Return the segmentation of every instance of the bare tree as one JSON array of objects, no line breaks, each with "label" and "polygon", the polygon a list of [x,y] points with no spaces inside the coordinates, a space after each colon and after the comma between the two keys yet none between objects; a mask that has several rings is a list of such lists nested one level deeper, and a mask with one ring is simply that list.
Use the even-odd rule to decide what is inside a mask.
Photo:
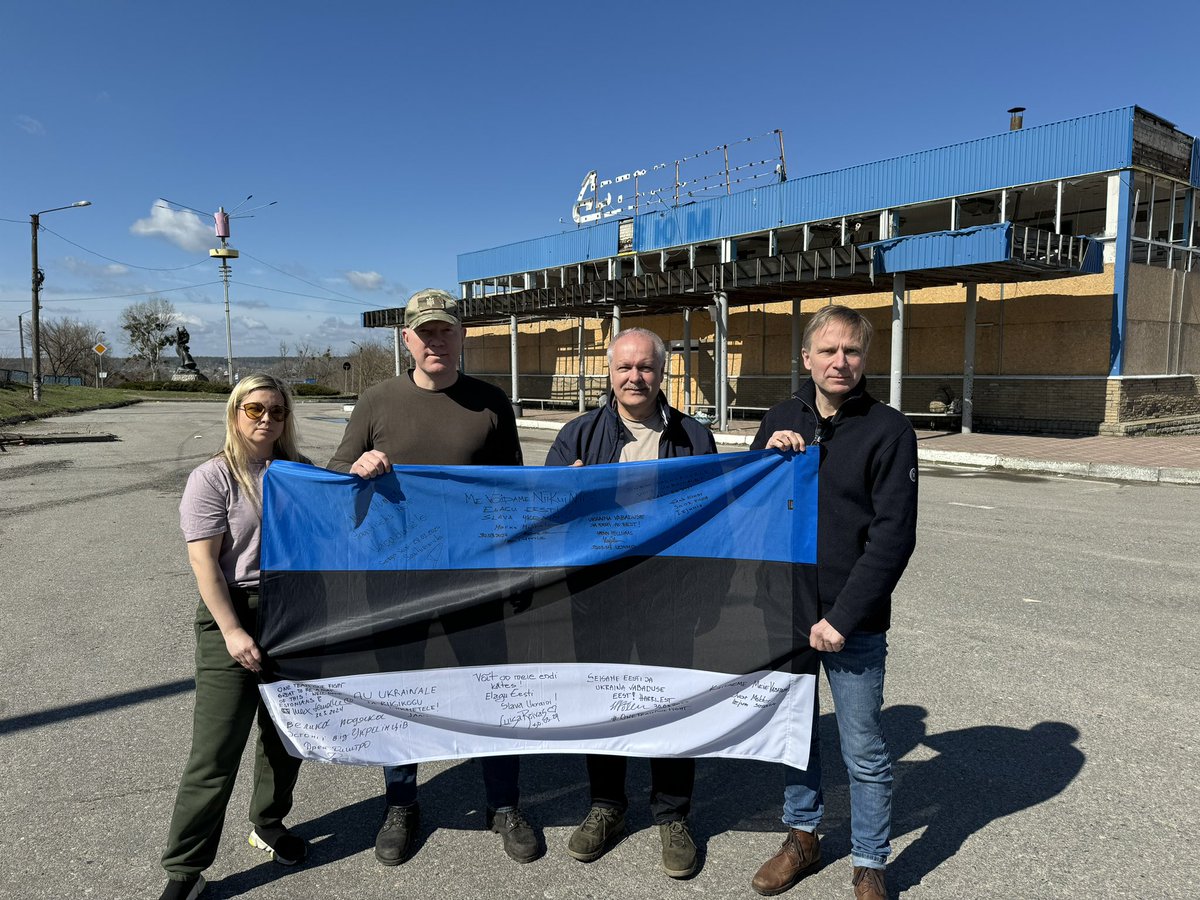
[{"label": "bare tree", "polygon": [[145,301],[133,304],[123,310],[120,317],[121,328],[128,334],[129,354],[130,358],[144,362],[150,370],[152,377],[157,381],[159,359],[164,348],[174,343],[175,337],[173,331],[178,321],[174,307],[169,301],[160,297],[152,297]]},{"label": "bare tree", "polygon": [[351,374],[356,392],[360,393],[368,387],[392,377],[394,373],[393,351],[390,347],[379,341],[369,340],[354,345],[356,350],[348,357],[352,367]]},{"label": "bare tree", "polygon": [[309,345],[305,345],[308,351],[305,366],[306,377],[314,378],[317,383],[327,387],[340,388],[340,377],[341,373],[340,360],[334,358],[331,347],[327,347],[322,351],[317,351]]},{"label": "bare tree", "polygon": [[280,341],[279,346],[279,361],[270,368],[274,375],[285,380],[294,381],[298,378],[296,363],[289,359],[289,345],[284,341]]},{"label": "bare tree", "polygon": [[52,376],[81,375],[90,375],[95,368],[95,362],[91,357],[95,355],[92,350],[99,330],[95,323],[74,321],[64,317],[44,321],[40,327],[40,342],[42,351],[46,357],[48,372]]}]

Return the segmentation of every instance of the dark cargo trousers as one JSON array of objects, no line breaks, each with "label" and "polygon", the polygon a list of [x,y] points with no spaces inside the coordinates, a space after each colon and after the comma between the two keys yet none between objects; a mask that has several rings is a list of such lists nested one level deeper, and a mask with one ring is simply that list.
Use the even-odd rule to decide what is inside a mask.
[{"label": "dark cargo trousers", "polygon": [[[259,723],[249,819],[256,827],[279,825],[290,810],[301,761],[288,753],[258,695],[258,677],[229,657],[223,636],[203,602],[196,614],[196,683],[192,745],[177,794],[162,865],[170,877],[179,879],[202,872],[214,862],[228,805],[244,748],[256,716]],[[231,598],[242,625],[254,635],[258,601],[257,592],[230,587]]]}]

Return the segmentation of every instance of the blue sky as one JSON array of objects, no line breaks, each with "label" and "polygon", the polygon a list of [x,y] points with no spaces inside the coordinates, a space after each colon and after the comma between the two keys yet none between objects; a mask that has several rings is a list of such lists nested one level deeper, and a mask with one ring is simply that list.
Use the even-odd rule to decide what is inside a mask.
[{"label": "blue sky", "polygon": [[93,322],[119,355],[126,350],[117,321],[122,308],[153,293],[171,300],[190,330],[195,355],[225,355],[224,309],[216,263],[208,259],[213,220],[154,208],[161,197],[204,211],[276,202],[251,218],[233,219],[231,244],[243,254],[234,264],[231,294],[234,356],[276,354],[281,343],[345,352],[351,340],[384,336],[359,327],[362,310],[400,305],[410,292],[432,285],[457,291],[456,254],[556,232],[571,225],[571,207],[588,169],[612,176],[781,128],[793,178],[1005,131],[1008,106],[1025,105],[1027,126],[1137,103],[1192,134],[1200,133],[1194,52],[1200,4],[1171,0],[1143,8],[1106,0],[1092,4],[899,2],[737,4],[706,2],[515,3],[255,2],[212,4],[43,0],[5,6],[0,44],[0,356],[18,355],[17,316],[30,308],[29,213],[87,198],[94,206],[45,215],[39,242],[44,316]]}]

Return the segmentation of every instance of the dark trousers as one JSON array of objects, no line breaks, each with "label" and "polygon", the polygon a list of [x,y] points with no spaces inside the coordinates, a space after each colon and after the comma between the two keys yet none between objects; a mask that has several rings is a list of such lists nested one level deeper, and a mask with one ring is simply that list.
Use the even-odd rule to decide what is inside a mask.
[{"label": "dark trousers", "polygon": [[[682,595],[646,593],[635,572],[615,577],[593,589],[577,577],[572,585],[573,603],[572,610],[576,659],[580,662],[614,662],[634,659],[635,654],[640,665],[691,666],[694,651],[695,609]],[[650,806],[656,824],[680,820],[689,815],[695,777],[695,759],[681,758],[650,758],[651,778]],[[627,758],[623,756],[588,754],[586,760],[592,805],[626,810],[628,804],[625,790]],[[675,622],[673,628],[647,628],[645,622]]]},{"label": "dark trousers", "polygon": [[[695,775],[695,760],[688,758],[650,758],[651,772],[650,805],[654,820],[658,824],[684,819],[689,815]],[[628,805],[625,789],[627,758],[622,756],[588,754],[586,758],[592,805],[625,810]]]},{"label": "dark trousers", "polygon": [[[452,649],[455,659],[460,665],[501,664],[507,660],[506,641],[503,626],[503,602],[495,602],[483,606],[437,616]],[[487,806],[493,810],[509,810],[519,806],[519,782],[520,756],[486,756],[480,759]],[[402,631],[403,639],[397,644],[378,653],[381,672],[393,668],[402,671],[421,669],[425,661],[425,646],[433,621],[426,620],[409,626]],[[383,768],[387,806],[410,806],[417,802],[417,763],[409,763]]]},{"label": "dark trousers", "polygon": [[[486,756],[479,760],[481,767],[487,804],[492,810],[509,810],[519,805],[519,779],[520,756]],[[388,806],[409,806],[417,801],[417,763],[411,763],[398,766],[384,767],[384,774]]]},{"label": "dark trousers", "polygon": [[[243,750],[256,717],[259,725],[255,749],[255,764],[249,819],[254,826],[277,826],[290,811],[301,760],[289,755],[258,694],[258,677],[229,657],[221,632],[202,602],[196,614],[196,687],[191,751],[179,785],[162,865],[170,877],[181,878],[197,874],[209,867],[215,858]],[[243,626],[253,635],[257,613],[258,593],[231,588],[231,598]]]}]

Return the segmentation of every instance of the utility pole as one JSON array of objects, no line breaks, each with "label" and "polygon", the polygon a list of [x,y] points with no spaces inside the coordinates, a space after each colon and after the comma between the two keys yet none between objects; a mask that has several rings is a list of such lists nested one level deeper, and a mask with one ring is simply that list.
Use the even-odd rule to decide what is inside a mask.
[{"label": "utility pole", "polygon": [[19,328],[18,328],[20,347],[20,354],[22,366],[23,368],[25,364],[25,351],[23,325],[23,314],[19,314],[18,317]]},{"label": "utility pole", "polygon": [[81,200],[67,206],[52,208],[31,214],[32,303],[31,314],[31,359],[32,401],[39,404],[41,400],[41,386],[39,300],[40,289],[44,281],[44,274],[39,267],[38,250],[38,234],[40,227],[40,216],[50,212],[73,208],[91,206],[91,201]]},{"label": "utility pole", "polygon": [[39,329],[39,292],[44,279],[44,273],[39,269],[38,250],[38,232],[40,225],[40,213],[31,214],[32,297],[31,320],[31,351],[32,357],[31,374],[32,402],[36,404],[41,402],[40,334]]}]

